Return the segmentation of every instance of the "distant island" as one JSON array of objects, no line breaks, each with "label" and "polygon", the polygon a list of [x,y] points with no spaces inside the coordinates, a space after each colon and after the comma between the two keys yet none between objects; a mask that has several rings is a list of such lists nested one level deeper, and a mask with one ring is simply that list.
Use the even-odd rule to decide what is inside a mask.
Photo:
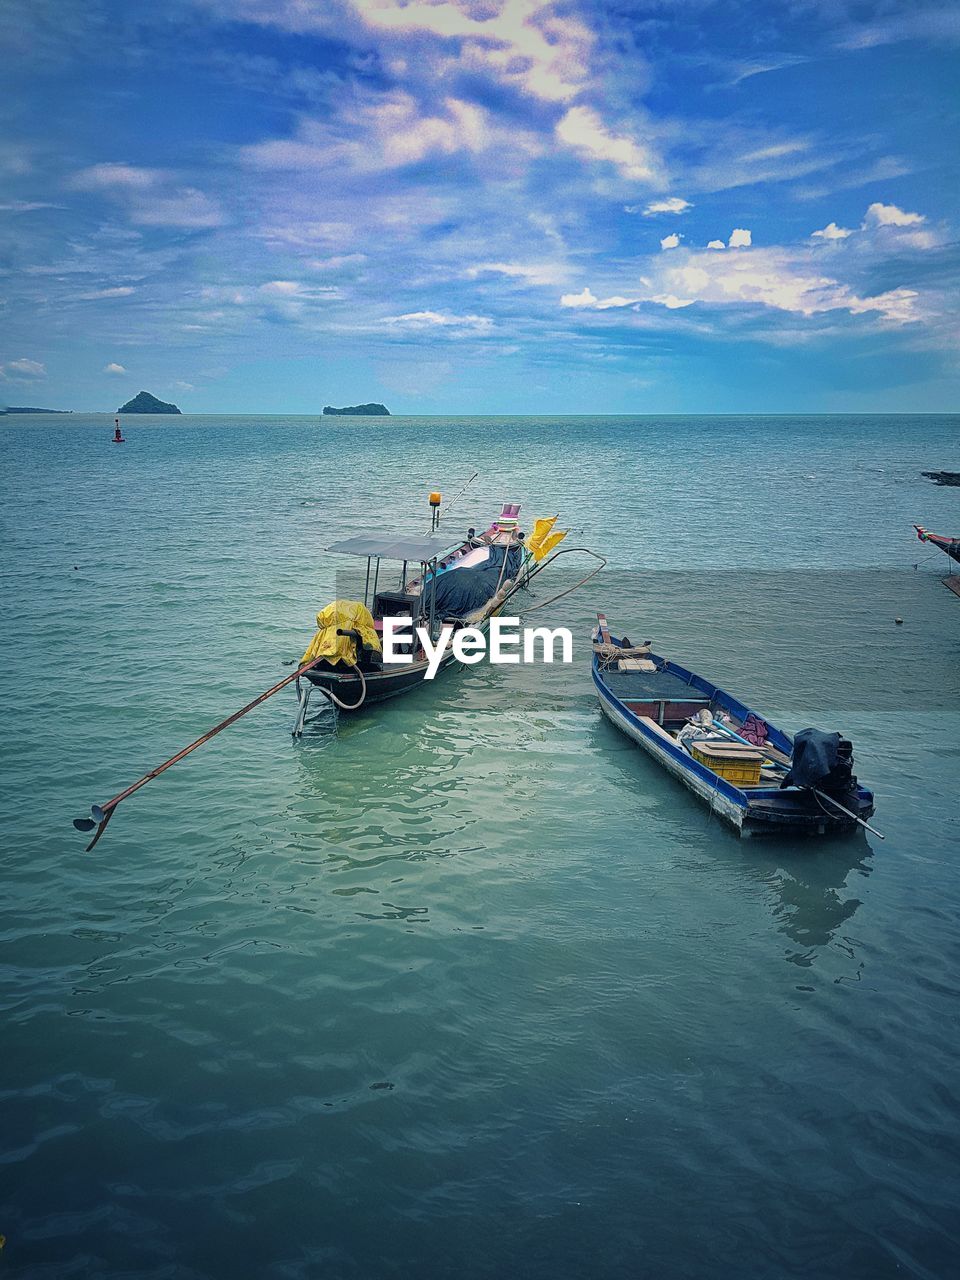
[{"label": "distant island", "polygon": [[382,403],[368,403],[360,405],[338,408],[324,405],[323,410],[323,415],[348,416],[390,416],[389,411]]},{"label": "distant island", "polygon": [[73,412],[69,410],[58,410],[34,407],[12,406],[0,407],[0,415],[5,414],[67,414]]},{"label": "distant island", "polygon": [[118,409],[117,413],[168,414],[181,414],[180,410],[175,404],[163,402],[145,391],[141,391],[132,399]]}]

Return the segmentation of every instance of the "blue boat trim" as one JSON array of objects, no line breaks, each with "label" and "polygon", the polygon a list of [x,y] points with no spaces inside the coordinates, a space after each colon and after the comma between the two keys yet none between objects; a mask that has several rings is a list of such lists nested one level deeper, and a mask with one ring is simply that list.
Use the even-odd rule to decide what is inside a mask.
[{"label": "blue boat trim", "polygon": [[[798,833],[833,833],[861,829],[838,811],[833,815],[825,804],[804,809],[802,803],[816,798],[799,788],[755,787],[744,790],[695,759],[665,730],[657,732],[612,691],[595,652],[592,659],[592,676],[602,710],[615,725],[635,740],[742,835],[752,835],[776,829]],[[740,725],[753,713],[767,725],[767,744],[792,757],[793,739],[734,696],[690,670],[651,652],[648,658],[657,665],[657,674],[669,673],[709,702],[711,709],[725,712]],[[874,812],[873,793],[858,784],[853,810],[863,820]],[[666,699],[677,701],[675,684]],[[611,635],[611,644],[620,645],[622,641]]]}]

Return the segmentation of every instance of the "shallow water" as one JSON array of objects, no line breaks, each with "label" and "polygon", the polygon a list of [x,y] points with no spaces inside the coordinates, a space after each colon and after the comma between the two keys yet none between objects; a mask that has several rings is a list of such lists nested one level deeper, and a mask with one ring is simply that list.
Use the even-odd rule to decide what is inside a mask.
[{"label": "shallow water", "polygon": [[[960,601],[938,583],[950,562],[913,538],[914,521],[949,534],[960,529],[958,494],[919,477],[921,469],[960,468],[960,418],[391,419],[387,422],[238,418],[129,419],[123,448],[111,446],[112,417],[2,419],[5,891],[0,909],[0,1005],[4,1012],[0,1107],[0,1222],[6,1264],[17,1277],[571,1276],[949,1276],[957,1253],[958,806]],[[474,469],[482,473],[448,518],[458,533],[516,498],[530,517],[555,512],[610,563],[603,576],[530,619],[571,626],[579,643],[574,667],[457,671],[366,718],[316,721],[293,743],[293,693],[282,693],[124,805],[92,856],[69,823],[279,678],[308,641],[317,608],[358,588],[357,565],[335,565],[323,547],[368,525],[425,530],[429,489],[452,496]],[[849,733],[887,841],[740,843],[598,715],[585,642],[597,607],[626,631],[714,677],[792,731],[808,723]],[[536,590],[540,602],[578,577],[571,558]]]}]

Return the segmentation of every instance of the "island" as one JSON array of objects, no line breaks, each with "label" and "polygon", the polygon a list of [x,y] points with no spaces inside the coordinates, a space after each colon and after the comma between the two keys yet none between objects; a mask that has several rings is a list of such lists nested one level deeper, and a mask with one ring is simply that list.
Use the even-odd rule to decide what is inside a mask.
[{"label": "island", "polygon": [[389,410],[382,404],[378,403],[369,403],[360,405],[338,408],[324,405],[323,410],[323,415],[348,416],[390,416]]},{"label": "island", "polygon": [[68,414],[72,412],[71,410],[58,410],[45,408],[16,406],[8,406],[4,407],[0,407],[0,415],[11,414]]},{"label": "island", "polygon": [[181,410],[175,404],[163,402],[145,391],[141,391],[132,399],[118,409],[116,413],[167,414],[180,414]]}]

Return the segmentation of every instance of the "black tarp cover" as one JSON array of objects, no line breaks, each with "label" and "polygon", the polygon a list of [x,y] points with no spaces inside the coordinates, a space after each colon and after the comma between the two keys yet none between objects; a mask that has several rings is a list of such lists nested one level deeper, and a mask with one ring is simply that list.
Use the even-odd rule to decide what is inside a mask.
[{"label": "black tarp cover", "polygon": [[802,787],[816,787],[826,779],[837,765],[839,754],[838,750],[841,737],[839,733],[828,733],[811,728],[798,731],[795,738],[791,769],[781,783],[781,787],[792,785]]},{"label": "black tarp cover", "polygon": [[[452,618],[462,618],[472,613],[488,601],[496,592],[501,573],[505,552],[508,558],[503,580],[515,579],[522,563],[522,549],[518,547],[507,548],[493,546],[486,562],[475,568],[449,570],[438,577],[436,584],[436,615],[437,619]],[[429,582],[424,589],[424,610],[429,612],[432,586]]]}]

